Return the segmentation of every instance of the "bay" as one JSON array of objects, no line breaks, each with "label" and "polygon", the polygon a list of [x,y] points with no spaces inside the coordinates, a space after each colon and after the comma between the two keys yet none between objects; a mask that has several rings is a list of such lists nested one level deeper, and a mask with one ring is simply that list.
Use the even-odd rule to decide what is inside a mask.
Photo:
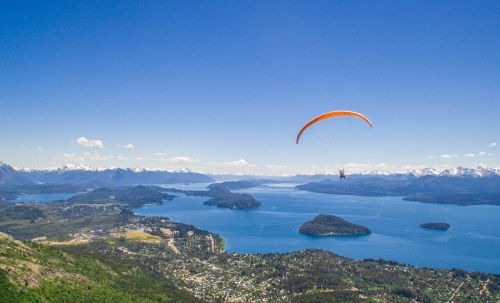
[{"label": "bay", "polygon": [[[356,259],[379,258],[420,266],[444,268],[455,268],[500,274],[500,207],[487,205],[475,206],[462,206],[424,203],[404,201],[401,197],[371,197],[328,195],[295,190],[292,184],[282,184],[235,191],[249,193],[262,202],[262,207],[250,210],[234,210],[202,205],[208,199],[204,197],[192,197],[176,194],[179,197],[162,205],[147,205],[135,211],[137,215],[158,216],[166,216],[177,222],[187,223],[218,234],[224,238],[227,252],[258,253],[288,252],[310,248],[318,248],[328,250],[343,256]],[[359,237],[310,237],[297,232],[300,225],[321,213],[339,216],[351,222],[365,226],[372,230],[372,234]],[[417,225],[428,222],[447,222],[452,226],[448,231],[440,231],[422,229]]]}]

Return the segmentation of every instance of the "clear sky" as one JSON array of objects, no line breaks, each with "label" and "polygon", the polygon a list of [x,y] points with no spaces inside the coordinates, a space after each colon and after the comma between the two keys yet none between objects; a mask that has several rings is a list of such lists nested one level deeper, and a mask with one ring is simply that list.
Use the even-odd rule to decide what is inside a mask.
[{"label": "clear sky", "polygon": [[[184,167],[199,171],[280,174],[332,170],[345,165],[349,171],[368,169],[397,169],[407,167],[500,166],[500,124],[500,1],[332,1],[1,1],[0,6],[0,160],[18,167],[50,167],[67,163],[98,166],[143,167],[176,169]],[[344,118],[326,121],[309,129],[298,146],[293,142],[300,126],[315,115],[335,109],[347,109],[362,112],[374,121],[371,129],[360,121]]]}]

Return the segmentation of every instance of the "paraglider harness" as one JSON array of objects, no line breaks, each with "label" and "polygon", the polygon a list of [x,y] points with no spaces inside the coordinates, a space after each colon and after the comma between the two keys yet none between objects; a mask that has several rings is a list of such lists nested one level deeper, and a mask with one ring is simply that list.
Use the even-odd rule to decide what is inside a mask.
[{"label": "paraglider harness", "polygon": [[345,170],[346,169],[343,169],[339,170],[340,178],[340,180],[345,179],[346,179]]}]

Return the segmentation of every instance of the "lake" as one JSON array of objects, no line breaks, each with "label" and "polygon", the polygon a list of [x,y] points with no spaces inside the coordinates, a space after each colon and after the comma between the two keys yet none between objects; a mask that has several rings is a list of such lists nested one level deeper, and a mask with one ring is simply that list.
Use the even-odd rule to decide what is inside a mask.
[{"label": "lake", "polygon": [[[262,202],[262,206],[253,210],[234,210],[202,205],[208,198],[200,197],[190,197],[175,193],[179,197],[162,205],[147,205],[135,211],[137,215],[158,216],[166,216],[177,222],[188,223],[220,235],[225,239],[226,250],[230,252],[249,253],[287,252],[310,248],[319,248],[328,250],[343,256],[356,259],[371,258],[381,258],[419,266],[450,268],[455,268],[500,274],[500,206],[465,206],[430,204],[404,201],[399,197],[371,197],[328,195],[294,190],[293,184],[282,184],[235,191],[249,193]],[[336,215],[354,223],[363,225],[373,230],[371,235],[358,237],[311,237],[297,233],[300,225],[321,213]],[[452,226],[446,231],[426,230],[417,225],[426,222],[447,222]],[[199,189],[204,187],[199,185],[192,185]]]}]

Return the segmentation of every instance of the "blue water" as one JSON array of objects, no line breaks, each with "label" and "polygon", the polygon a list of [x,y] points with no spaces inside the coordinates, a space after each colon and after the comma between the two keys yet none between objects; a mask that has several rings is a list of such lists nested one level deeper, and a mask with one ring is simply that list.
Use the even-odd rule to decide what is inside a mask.
[{"label": "blue water", "polygon": [[81,193],[54,193],[52,194],[25,194],[17,196],[16,199],[10,200],[7,202],[51,202],[61,200],[65,200],[70,198]]},{"label": "blue water", "polygon": [[[198,227],[221,235],[225,240],[227,251],[245,253],[289,252],[307,248],[322,248],[346,257],[358,259],[369,258],[381,258],[419,266],[463,269],[500,274],[500,206],[463,206],[430,204],[403,201],[400,197],[368,197],[329,195],[297,191],[289,185],[285,186],[262,187],[238,191],[253,194],[263,205],[256,210],[233,210],[202,205],[207,198],[181,196],[163,205],[148,205],[136,210],[136,214],[152,216],[166,216],[177,222],[193,224]],[[373,231],[371,235],[359,237],[311,237],[297,233],[300,225],[321,213],[332,214],[343,218],[351,222],[367,226]],[[427,222],[448,222],[452,227],[447,231],[437,231],[422,229],[418,225]]]}]

